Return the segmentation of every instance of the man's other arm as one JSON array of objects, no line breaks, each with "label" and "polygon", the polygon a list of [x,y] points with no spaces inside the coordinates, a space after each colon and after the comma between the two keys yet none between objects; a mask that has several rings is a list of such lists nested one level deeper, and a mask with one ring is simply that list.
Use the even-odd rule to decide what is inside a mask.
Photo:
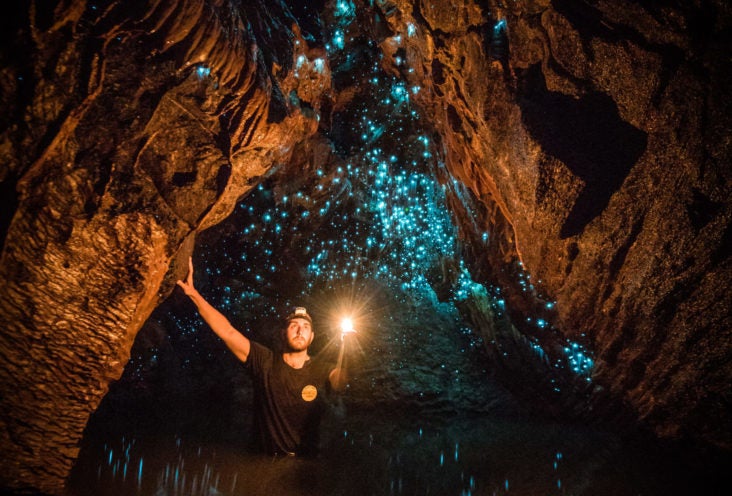
[{"label": "man's other arm", "polygon": [[246,362],[250,351],[251,345],[250,340],[233,327],[227,318],[205,300],[195,288],[193,284],[193,268],[192,259],[189,258],[189,271],[185,281],[177,281],[177,285],[181,287],[186,295],[192,300],[204,321],[208,324],[215,334],[219,336],[240,361]]}]

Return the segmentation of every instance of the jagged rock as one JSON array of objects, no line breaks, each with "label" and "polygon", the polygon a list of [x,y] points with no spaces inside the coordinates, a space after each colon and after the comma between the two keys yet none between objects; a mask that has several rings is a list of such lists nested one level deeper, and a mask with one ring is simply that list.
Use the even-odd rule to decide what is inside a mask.
[{"label": "jagged rock", "polygon": [[[36,2],[17,4],[11,17],[13,42],[3,46],[3,102],[9,103],[2,131],[3,191],[10,195],[12,217],[4,213],[0,303],[3,333],[0,337],[2,404],[0,419],[0,456],[3,460],[1,486],[59,493],[78,451],[78,443],[89,416],[126,363],[135,334],[181,272],[176,261],[188,258],[195,233],[222,220],[233,208],[236,201],[274,164],[287,161],[294,144],[315,132],[321,98],[330,87],[329,73],[314,67],[317,52],[312,53],[285,9],[270,7],[270,15],[243,17],[237,2],[180,1],[141,4],[64,2],[54,6]],[[309,116],[281,95],[300,92],[309,99]],[[299,80],[292,75],[295,58],[302,55]],[[274,28],[284,39],[260,39]],[[262,4],[248,4],[252,12],[264,12]]]},{"label": "jagged rock", "polygon": [[[396,43],[383,42],[386,66],[422,89],[416,97],[445,141],[445,163],[449,173],[469,187],[491,217],[491,235],[502,241],[486,253],[474,253],[475,263],[512,291],[510,308],[531,308],[519,288],[498,271],[506,259],[519,258],[541,292],[557,304],[556,323],[566,337],[587,342],[598,359],[593,381],[616,400],[611,404],[627,406],[637,419],[663,437],[684,437],[730,449],[730,418],[725,405],[729,396],[730,358],[730,220],[732,212],[729,158],[730,105],[721,97],[730,90],[730,65],[725,53],[731,17],[729,7],[721,2],[680,8],[642,3],[490,2],[475,4],[394,1],[382,8],[394,35],[404,41],[403,65],[396,62]],[[593,410],[593,415],[613,416],[612,407]],[[410,24],[419,28],[417,36],[408,36]]]}]

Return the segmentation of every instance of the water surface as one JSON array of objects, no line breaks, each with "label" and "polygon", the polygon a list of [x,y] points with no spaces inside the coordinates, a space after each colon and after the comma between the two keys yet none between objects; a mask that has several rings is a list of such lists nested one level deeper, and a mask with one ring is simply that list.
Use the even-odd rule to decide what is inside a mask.
[{"label": "water surface", "polygon": [[89,441],[82,451],[70,484],[70,494],[74,496],[137,495],[171,496],[226,495],[456,495],[646,495],[713,494],[717,491],[682,465],[673,455],[650,445],[621,439],[615,435],[580,426],[490,417],[456,417],[448,420],[430,421],[413,418],[355,417],[329,421],[324,424],[321,456],[314,459],[275,458],[253,454],[238,443],[197,436],[171,435],[116,435]]}]

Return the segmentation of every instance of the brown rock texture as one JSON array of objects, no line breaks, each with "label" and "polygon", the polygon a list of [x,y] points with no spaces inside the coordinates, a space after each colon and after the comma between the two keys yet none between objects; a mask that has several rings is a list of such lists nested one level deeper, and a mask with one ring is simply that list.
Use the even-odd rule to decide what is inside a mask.
[{"label": "brown rock texture", "polygon": [[[494,248],[474,255],[477,265],[512,291],[510,308],[531,309],[531,303],[501,269],[507,260],[519,259],[544,297],[556,301],[555,323],[565,336],[588,344],[595,353],[593,414],[607,418],[625,411],[662,437],[684,437],[726,449],[732,447],[729,410],[732,279],[730,228],[732,188],[730,162],[730,104],[724,100],[732,82],[729,57],[730,8],[723,1],[683,6],[645,2],[428,2],[377,2],[394,33],[383,42],[386,67],[422,89],[414,97],[429,114],[444,143],[444,161],[449,174],[468,186],[483,206],[478,226],[490,225]],[[463,227],[467,239],[479,237],[467,221]]]},{"label": "brown rock texture", "polygon": [[[54,7],[45,2],[19,2],[11,14],[13,31],[4,31],[2,86],[3,116],[0,179],[5,197],[0,296],[0,383],[2,390],[0,417],[1,487],[59,493],[78,451],[78,444],[88,418],[127,361],[131,344],[141,325],[181,272],[175,262],[188,259],[195,233],[225,218],[238,200],[272,165],[287,161],[293,145],[317,131],[316,112],[331,83],[327,70],[315,70],[314,61],[321,53],[310,50],[293,21],[279,5],[250,3],[243,11],[236,1],[185,0],[154,2],[60,2]],[[283,96],[293,92],[309,102],[308,116]],[[298,56],[304,56],[295,79],[291,67]],[[279,53],[267,47],[277,45],[288,48]],[[266,37],[281,36],[287,43],[276,42]]]}]

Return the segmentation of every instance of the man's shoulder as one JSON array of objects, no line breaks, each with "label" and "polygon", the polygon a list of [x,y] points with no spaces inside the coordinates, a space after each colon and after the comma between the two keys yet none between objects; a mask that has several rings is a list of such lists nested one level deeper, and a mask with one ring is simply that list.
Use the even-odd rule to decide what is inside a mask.
[{"label": "man's shoulder", "polygon": [[245,364],[251,368],[262,368],[262,367],[272,363],[273,352],[270,348],[255,341],[250,341],[250,351]]},{"label": "man's shoulder", "polygon": [[261,353],[272,354],[273,352],[270,348],[256,341],[250,341],[251,347],[251,351],[255,351],[255,353]]}]

